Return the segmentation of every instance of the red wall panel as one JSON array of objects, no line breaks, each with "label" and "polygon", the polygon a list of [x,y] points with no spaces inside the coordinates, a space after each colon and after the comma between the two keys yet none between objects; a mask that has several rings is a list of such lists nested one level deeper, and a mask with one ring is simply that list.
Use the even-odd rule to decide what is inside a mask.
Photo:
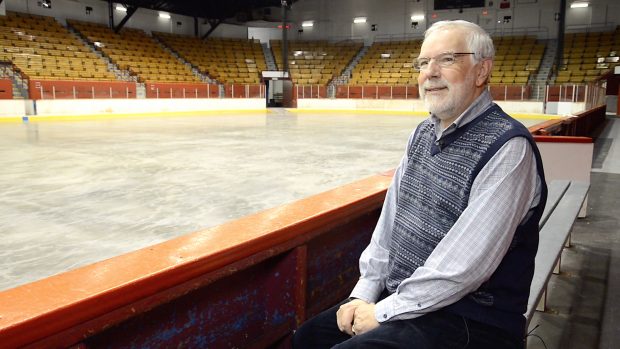
[{"label": "red wall panel", "polygon": [[219,92],[218,85],[214,84],[194,83],[146,83],[146,97],[149,98],[219,98]]},{"label": "red wall panel", "polygon": [[29,87],[30,99],[81,99],[104,98],[136,98],[136,83],[132,82],[100,81],[74,81],[52,80],[30,80]]},{"label": "red wall panel", "polygon": [[13,99],[12,86],[12,84],[10,80],[6,79],[2,79],[1,81],[0,79],[0,99]]}]

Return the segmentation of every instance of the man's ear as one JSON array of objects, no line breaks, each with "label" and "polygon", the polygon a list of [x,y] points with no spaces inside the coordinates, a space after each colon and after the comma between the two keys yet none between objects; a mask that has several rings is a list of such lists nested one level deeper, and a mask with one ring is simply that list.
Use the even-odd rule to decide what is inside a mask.
[{"label": "man's ear", "polygon": [[489,59],[485,59],[480,62],[478,73],[476,81],[476,86],[479,87],[483,86],[488,83],[491,74],[493,63],[493,61]]}]

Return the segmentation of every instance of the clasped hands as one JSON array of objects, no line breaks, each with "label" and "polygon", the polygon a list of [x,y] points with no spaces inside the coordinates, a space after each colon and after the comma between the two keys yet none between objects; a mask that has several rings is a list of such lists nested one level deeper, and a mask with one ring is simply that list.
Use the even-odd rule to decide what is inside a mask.
[{"label": "clasped hands", "polygon": [[379,324],[375,317],[375,303],[368,303],[359,299],[355,299],[340,306],[336,314],[337,316],[337,323],[339,330],[352,336],[361,334],[369,331],[379,326]]}]

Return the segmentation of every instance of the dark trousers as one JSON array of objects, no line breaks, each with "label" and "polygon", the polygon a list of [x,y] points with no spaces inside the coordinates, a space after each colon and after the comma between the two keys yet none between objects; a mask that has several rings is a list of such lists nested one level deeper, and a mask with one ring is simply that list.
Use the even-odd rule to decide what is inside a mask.
[{"label": "dark trousers", "polygon": [[338,330],[336,319],[336,313],[340,303],[304,323],[296,332],[293,338],[293,348],[297,349],[346,348],[382,348],[432,349],[443,348],[496,349],[524,349],[524,338],[516,338],[498,328],[464,318],[442,310],[430,313],[414,319],[393,321],[382,323],[378,328],[363,334],[352,337]]}]

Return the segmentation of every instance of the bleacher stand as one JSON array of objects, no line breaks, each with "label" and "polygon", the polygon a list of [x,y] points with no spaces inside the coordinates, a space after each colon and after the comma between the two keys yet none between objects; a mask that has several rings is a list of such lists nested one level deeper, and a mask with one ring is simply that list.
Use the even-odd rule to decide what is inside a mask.
[{"label": "bleacher stand", "polygon": [[496,56],[494,62],[494,66],[490,82],[492,84],[497,84],[508,85],[513,84],[524,85],[528,83],[530,75],[538,71],[545,49],[545,45],[537,42],[536,37],[526,36],[500,36],[493,38],[496,50]]},{"label": "bleacher stand", "polygon": [[67,19],[68,24],[76,30],[121,69],[126,70],[137,76],[139,82],[200,82],[199,78],[192,72],[191,68],[185,65],[143,31],[138,29],[124,28],[118,34],[106,26],[99,24]]},{"label": "bleacher stand", "polygon": [[260,71],[267,70],[264,55],[259,41],[230,38],[210,38],[203,40],[199,38],[188,36],[156,32],[152,34],[157,38],[204,74],[222,83],[260,84]]},{"label": "bleacher stand", "polygon": [[[362,47],[362,43],[347,42],[345,43],[329,43],[325,41],[291,41],[288,46],[289,53],[288,57],[290,74],[294,82],[299,85],[327,85],[334,77],[339,76],[353,58]],[[275,57],[277,66],[280,68],[283,66],[281,41],[272,40],[271,45],[272,51]]]},{"label": "bleacher stand", "polygon": [[0,16],[0,46],[2,50],[0,54],[0,61],[11,63],[28,78],[55,80],[116,80],[115,74],[109,71],[105,62],[88,48],[52,17],[43,16],[7,11],[7,16]]},{"label": "bleacher stand", "polygon": [[562,65],[559,67],[555,81],[556,83],[561,84],[567,83],[572,84],[578,84],[590,82],[595,80],[600,76],[613,69],[616,65],[620,64],[620,29],[616,28],[615,31],[607,32],[569,33],[565,35]]},{"label": "bleacher stand", "polygon": [[413,60],[418,57],[420,50],[421,40],[411,40],[409,41],[375,42],[366,54],[354,68],[349,84],[354,85],[416,85],[418,74],[413,67]]}]

